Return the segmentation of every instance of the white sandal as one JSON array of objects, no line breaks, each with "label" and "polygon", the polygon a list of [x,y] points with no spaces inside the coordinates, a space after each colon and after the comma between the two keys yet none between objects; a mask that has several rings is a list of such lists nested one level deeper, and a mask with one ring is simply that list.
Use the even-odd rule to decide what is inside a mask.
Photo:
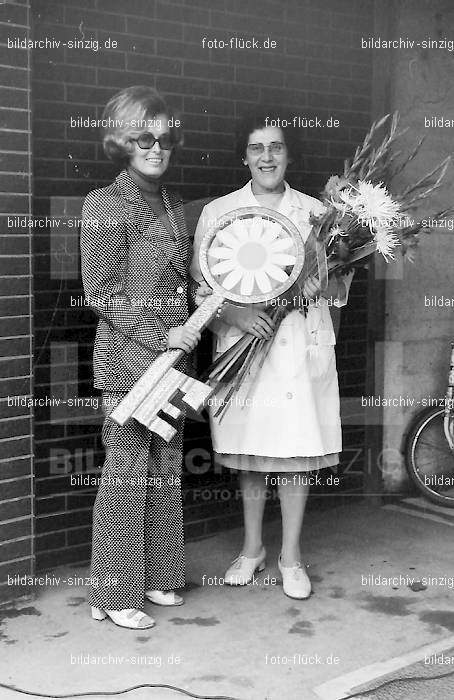
[{"label": "white sandal", "polygon": [[183,605],[184,601],[182,597],[176,594],[174,591],[149,590],[145,592],[145,597],[151,602],[157,605],[166,606],[178,606]]},{"label": "white sandal", "polygon": [[101,621],[108,617],[118,626],[131,629],[147,629],[152,627],[155,625],[155,621],[143,611],[137,609],[107,610],[92,606],[91,609],[92,618],[96,620]]}]

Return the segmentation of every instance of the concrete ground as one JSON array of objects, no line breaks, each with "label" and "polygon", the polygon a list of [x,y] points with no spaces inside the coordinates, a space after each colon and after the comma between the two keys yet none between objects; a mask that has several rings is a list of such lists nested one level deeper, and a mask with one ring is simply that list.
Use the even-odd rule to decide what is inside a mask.
[{"label": "concrete ground", "polygon": [[[69,576],[88,576],[88,569],[65,568],[51,573],[68,582],[40,588],[34,600],[20,600],[0,607],[0,682],[54,697],[63,694],[88,692],[117,691],[142,683],[168,684],[188,690],[195,697],[219,696],[244,700],[310,700],[318,697],[313,688],[368,665],[396,657],[429,643],[442,641],[454,633],[453,581],[442,579],[453,575],[452,527],[383,509],[352,496],[347,505],[308,510],[303,537],[303,549],[315,592],[307,601],[292,600],[284,596],[277,569],[280,529],[279,521],[266,524],[265,541],[268,552],[268,568],[258,576],[258,584],[242,588],[212,585],[238,551],[242,531],[235,530],[187,544],[188,584],[184,607],[162,608],[146,604],[158,625],[150,631],[131,631],[118,628],[109,621],[97,622],[89,619],[85,587],[68,585]],[[134,690],[122,696],[132,700],[167,700],[185,697],[182,693],[163,688]],[[407,585],[407,576],[418,579],[424,576],[438,577],[424,590],[411,590]],[[377,577],[402,576],[395,587],[379,584]],[[25,696],[0,688],[0,700],[15,700]]]}]

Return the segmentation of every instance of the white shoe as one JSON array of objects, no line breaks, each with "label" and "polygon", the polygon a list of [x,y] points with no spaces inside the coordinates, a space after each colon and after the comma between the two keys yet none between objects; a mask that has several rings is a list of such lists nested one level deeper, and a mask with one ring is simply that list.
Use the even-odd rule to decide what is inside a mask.
[{"label": "white shoe", "polygon": [[252,581],[255,571],[258,570],[259,572],[263,571],[266,565],[266,552],[263,546],[260,555],[255,558],[249,558],[243,555],[238,556],[232,563],[225,575],[224,580],[226,584],[234,586],[241,585],[246,585]]},{"label": "white shoe", "polygon": [[149,591],[145,591],[145,597],[151,602],[158,605],[165,606],[178,606],[183,605],[184,601],[182,597],[176,594],[175,591],[147,590]]},{"label": "white shoe", "polygon": [[311,593],[311,582],[300,562],[297,562],[293,567],[284,567],[281,563],[281,554],[278,559],[278,567],[282,575],[284,593],[291,598],[300,599],[305,599],[309,597]]},{"label": "white shoe", "polygon": [[101,621],[108,617],[118,626],[131,629],[147,629],[152,627],[155,625],[155,621],[144,612],[137,609],[107,610],[92,606],[91,609],[92,618],[96,620]]}]

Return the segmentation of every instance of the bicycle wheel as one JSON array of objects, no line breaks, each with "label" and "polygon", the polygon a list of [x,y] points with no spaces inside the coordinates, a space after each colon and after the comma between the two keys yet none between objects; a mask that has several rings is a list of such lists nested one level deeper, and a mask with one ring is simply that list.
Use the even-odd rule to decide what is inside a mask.
[{"label": "bicycle wheel", "polygon": [[436,407],[431,407],[418,414],[410,428],[405,441],[404,454],[407,471],[412,481],[423,495],[433,502],[449,507],[454,508],[454,453],[450,448],[444,432],[444,408]]}]

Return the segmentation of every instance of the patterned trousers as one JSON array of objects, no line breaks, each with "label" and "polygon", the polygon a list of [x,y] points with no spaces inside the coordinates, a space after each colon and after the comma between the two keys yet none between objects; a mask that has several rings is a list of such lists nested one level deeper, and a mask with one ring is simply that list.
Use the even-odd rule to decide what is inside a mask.
[{"label": "patterned trousers", "polygon": [[184,548],[181,479],[183,420],[179,421],[176,435],[169,444],[132,418],[122,427],[109,418],[109,414],[125,394],[105,392],[103,398],[105,420],[102,433],[106,456],[93,513],[93,529],[90,604],[97,607],[115,610],[131,608],[143,609],[144,591],[149,589],[170,590],[184,586]]}]

